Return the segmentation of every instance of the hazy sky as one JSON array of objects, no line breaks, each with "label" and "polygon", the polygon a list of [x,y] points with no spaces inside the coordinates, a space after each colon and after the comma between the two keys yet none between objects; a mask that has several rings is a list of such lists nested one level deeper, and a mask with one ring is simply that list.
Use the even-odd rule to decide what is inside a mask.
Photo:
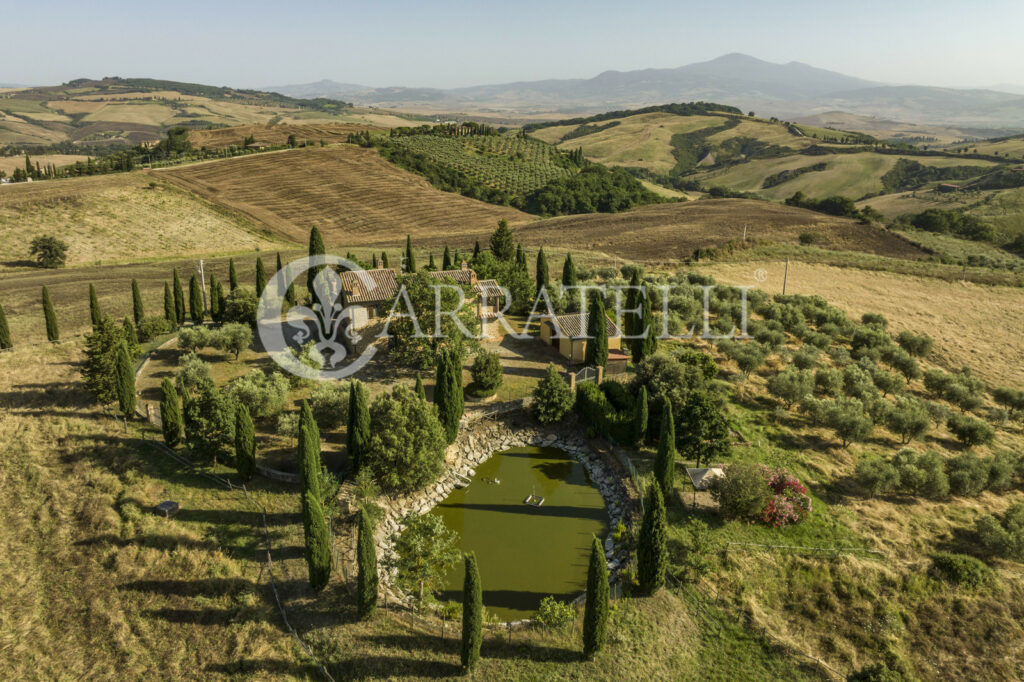
[{"label": "hazy sky", "polygon": [[177,0],[169,3],[91,1],[0,0],[5,59],[0,64],[0,83],[55,84],[79,77],[142,76],[238,87],[292,84],[323,79],[379,86],[395,85],[448,87],[548,78],[591,77],[605,70],[675,67],[737,51],[775,62],[799,61],[876,81],[955,86],[988,86],[998,83],[1024,83],[1024,1],[871,0],[856,2],[761,0],[644,1],[600,0],[491,2],[368,0],[354,2]]}]

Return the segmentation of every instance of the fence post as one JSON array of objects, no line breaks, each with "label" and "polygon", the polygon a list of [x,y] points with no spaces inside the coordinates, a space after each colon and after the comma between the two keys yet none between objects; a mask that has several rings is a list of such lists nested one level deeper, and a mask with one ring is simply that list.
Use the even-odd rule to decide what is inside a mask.
[{"label": "fence post", "polygon": [[576,387],[576,373],[570,370],[567,370],[569,381],[569,386],[571,391],[575,393]]}]

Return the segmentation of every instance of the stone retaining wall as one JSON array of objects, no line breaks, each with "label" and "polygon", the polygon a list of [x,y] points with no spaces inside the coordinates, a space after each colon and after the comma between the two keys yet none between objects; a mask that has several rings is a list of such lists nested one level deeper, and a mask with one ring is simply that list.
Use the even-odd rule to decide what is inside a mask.
[{"label": "stone retaining wall", "polygon": [[[510,413],[495,421],[481,420],[469,422],[446,452],[446,471],[438,482],[424,490],[397,497],[382,497],[376,501],[384,512],[377,524],[375,536],[382,591],[389,601],[407,604],[413,599],[399,592],[392,584],[392,576],[383,568],[393,551],[391,539],[402,527],[402,519],[408,514],[425,514],[445,498],[456,486],[458,477],[472,477],[478,465],[488,459],[495,453],[518,447],[550,447],[563,450],[582,464],[603,498],[609,517],[609,532],[621,521],[628,526],[632,523],[631,501],[625,485],[616,472],[610,469],[600,455],[592,450],[575,429],[569,427],[547,428],[528,423],[522,413]],[[628,557],[624,549],[616,551],[610,532],[604,543],[609,570],[613,574],[627,563]],[[346,553],[354,553],[354,545]],[[354,561],[355,556],[344,558]]]}]

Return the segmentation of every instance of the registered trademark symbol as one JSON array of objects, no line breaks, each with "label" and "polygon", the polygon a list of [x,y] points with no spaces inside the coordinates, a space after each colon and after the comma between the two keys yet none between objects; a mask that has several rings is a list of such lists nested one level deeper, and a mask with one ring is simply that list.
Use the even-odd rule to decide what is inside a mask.
[{"label": "registered trademark symbol", "polygon": [[768,277],[768,271],[762,268],[760,268],[754,271],[754,279],[759,282],[764,282]]}]

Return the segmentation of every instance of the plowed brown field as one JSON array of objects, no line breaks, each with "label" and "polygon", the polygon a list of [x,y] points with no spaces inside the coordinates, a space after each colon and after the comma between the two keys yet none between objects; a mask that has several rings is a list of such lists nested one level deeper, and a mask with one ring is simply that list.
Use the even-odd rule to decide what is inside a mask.
[{"label": "plowed brown field", "polygon": [[489,234],[501,217],[514,224],[533,220],[532,216],[508,207],[496,206],[433,188],[424,178],[401,169],[381,158],[375,150],[347,146],[299,149],[224,160],[161,171],[154,173],[207,199],[245,215],[280,236],[304,244],[313,225],[319,227],[329,248],[363,245],[397,245],[408,234],[423,243]]}]

